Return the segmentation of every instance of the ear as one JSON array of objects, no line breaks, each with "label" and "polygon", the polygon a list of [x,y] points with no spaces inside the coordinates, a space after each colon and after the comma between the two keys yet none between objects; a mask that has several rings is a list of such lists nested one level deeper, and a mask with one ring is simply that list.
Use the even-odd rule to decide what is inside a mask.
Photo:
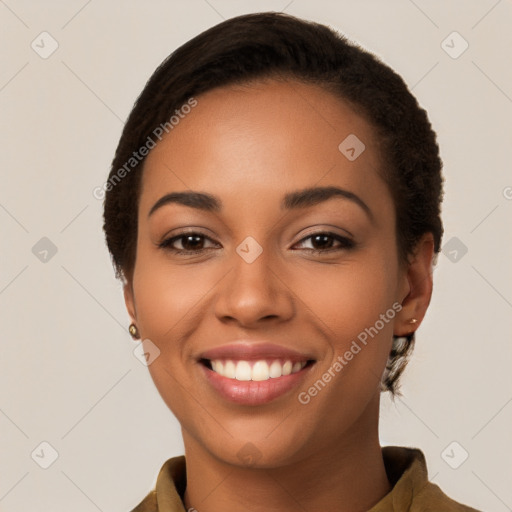
[{"label": "ear", "polygon": [[133,287],[131,281],[126,281],[123,287],[124,298],[127,311],[130,317],[132,323],[138,324],[136,321],[137,317],[134,296]]},{"label": "ear", "polygon": [[431,299],[433,284],[432,274],[433,270],[434,246],[433,234],[427,232],[420,240],[417,244],[413,253],[409,258],[405,271],[408,284],[408,292],[403,299],[401,303],[402,309],[397,317],[394,327],[394,336],[406,336],[413,333],[420,325],[425,315]]}]

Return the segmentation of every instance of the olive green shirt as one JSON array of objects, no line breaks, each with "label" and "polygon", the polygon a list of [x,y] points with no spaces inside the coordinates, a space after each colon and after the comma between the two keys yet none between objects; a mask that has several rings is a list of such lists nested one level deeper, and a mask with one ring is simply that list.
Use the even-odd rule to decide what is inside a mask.
[{"label": "olive green shirt", "polygon": [[[382,452],[388,479],[394,488],[367,512],[478,512],[477,510],[453,501],[441,491],[439,487],[428,480],[425,457],[421,451],[417,449],[398,447],[383,447]],[[168,459],[163,465],[158,475],[155,487],[132,512],[186,512],[182,499],[186,486],[185,456]]]}]

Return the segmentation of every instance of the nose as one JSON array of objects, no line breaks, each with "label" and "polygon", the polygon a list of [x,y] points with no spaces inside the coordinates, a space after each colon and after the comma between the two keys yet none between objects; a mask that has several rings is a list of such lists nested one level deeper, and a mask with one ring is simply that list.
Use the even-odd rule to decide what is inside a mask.
[{"label": "nose", "polygon": [[295,312],[295,304],[293,292],[286,285],[286,279],[279,267],[266,251],[261,254],[253,263],[248,263],[236,254],[232,257],[233,267],[222,284],[215,305],[215,315],[224,323],[231,322],[245,328],[254,328],[269,324],[277,324],[291,319]]}]

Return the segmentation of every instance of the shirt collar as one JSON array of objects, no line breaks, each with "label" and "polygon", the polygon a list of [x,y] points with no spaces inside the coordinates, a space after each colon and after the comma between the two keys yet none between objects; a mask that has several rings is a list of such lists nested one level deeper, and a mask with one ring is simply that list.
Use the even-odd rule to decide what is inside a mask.
[{"label": "shirt collar", "polygon": [[[446,497],[437,486],[429,482],[425,458],[419,449],[391,446],[382,448],[383,458],[388,478],[393,489],[368,511],[371,512],[406,512],[410,510],[414,500],[415,506],[419,500],[434,498],[442,500],[435,503],[451,505],[442,510],[473,511],[473,509],[460,505]],[[158,475],[155,489],[149,493],[143,501],[131,512],[187,512],[182,501],[186,486],[186,465],[184,455],[166,460]]]}]

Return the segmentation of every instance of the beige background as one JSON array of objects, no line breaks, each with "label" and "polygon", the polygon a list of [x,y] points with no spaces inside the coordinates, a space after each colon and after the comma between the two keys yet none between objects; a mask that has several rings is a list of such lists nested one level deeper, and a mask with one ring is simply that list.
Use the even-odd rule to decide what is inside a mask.
[{"label": "beige background", "polygon": [[[415,355],[405,375],[402,399],[382,401],[381,443],[422,447],[428,460],[430,478],[454,498],[486,511],[501,512],[512,510],[512,385],[511,359],[512,249],[510,230],[512,187],[510,143],[512,121],[511,0],[452,1],[202,0],[178,1],[56,1],[0,0],[0,12],[1,225],[0,302],[2,345],[0,360],[0,511],[129,511],[148,492],[163,461],[182,452],[179,426],[155,390],[146,368],[134,357],[120,285],[114,278],[101,229],[102,204],[91,194],[106,178],[121,129],[135,99],[153,70],[172,50],[201,31],[229,17],[248,12],[279,10],[332,25],[381,57],[403,76],[429,114],[439,136],[446,176],[445,243],[456,237],[439,258],[432,307],[419,333]],[[467,50],[455,60],[440,45],[455,30],[470,44]],[[32,251],[43,236],[49,238],[58,251],[43,263]],[[48,52],[52,44],[45,31],[58,42],[58,49],[45,60],[31,48],[31,42]],[[462,39],[447,39],[452,54],[462,48]],[[43,441],[54,447],[59,456],[47,470],[39,466],[51,461],[51,449]],[[462,460],[465,449],[470,457],[457,469],[450,468]],[[33,251],[44,251],[46,240]]]}]

